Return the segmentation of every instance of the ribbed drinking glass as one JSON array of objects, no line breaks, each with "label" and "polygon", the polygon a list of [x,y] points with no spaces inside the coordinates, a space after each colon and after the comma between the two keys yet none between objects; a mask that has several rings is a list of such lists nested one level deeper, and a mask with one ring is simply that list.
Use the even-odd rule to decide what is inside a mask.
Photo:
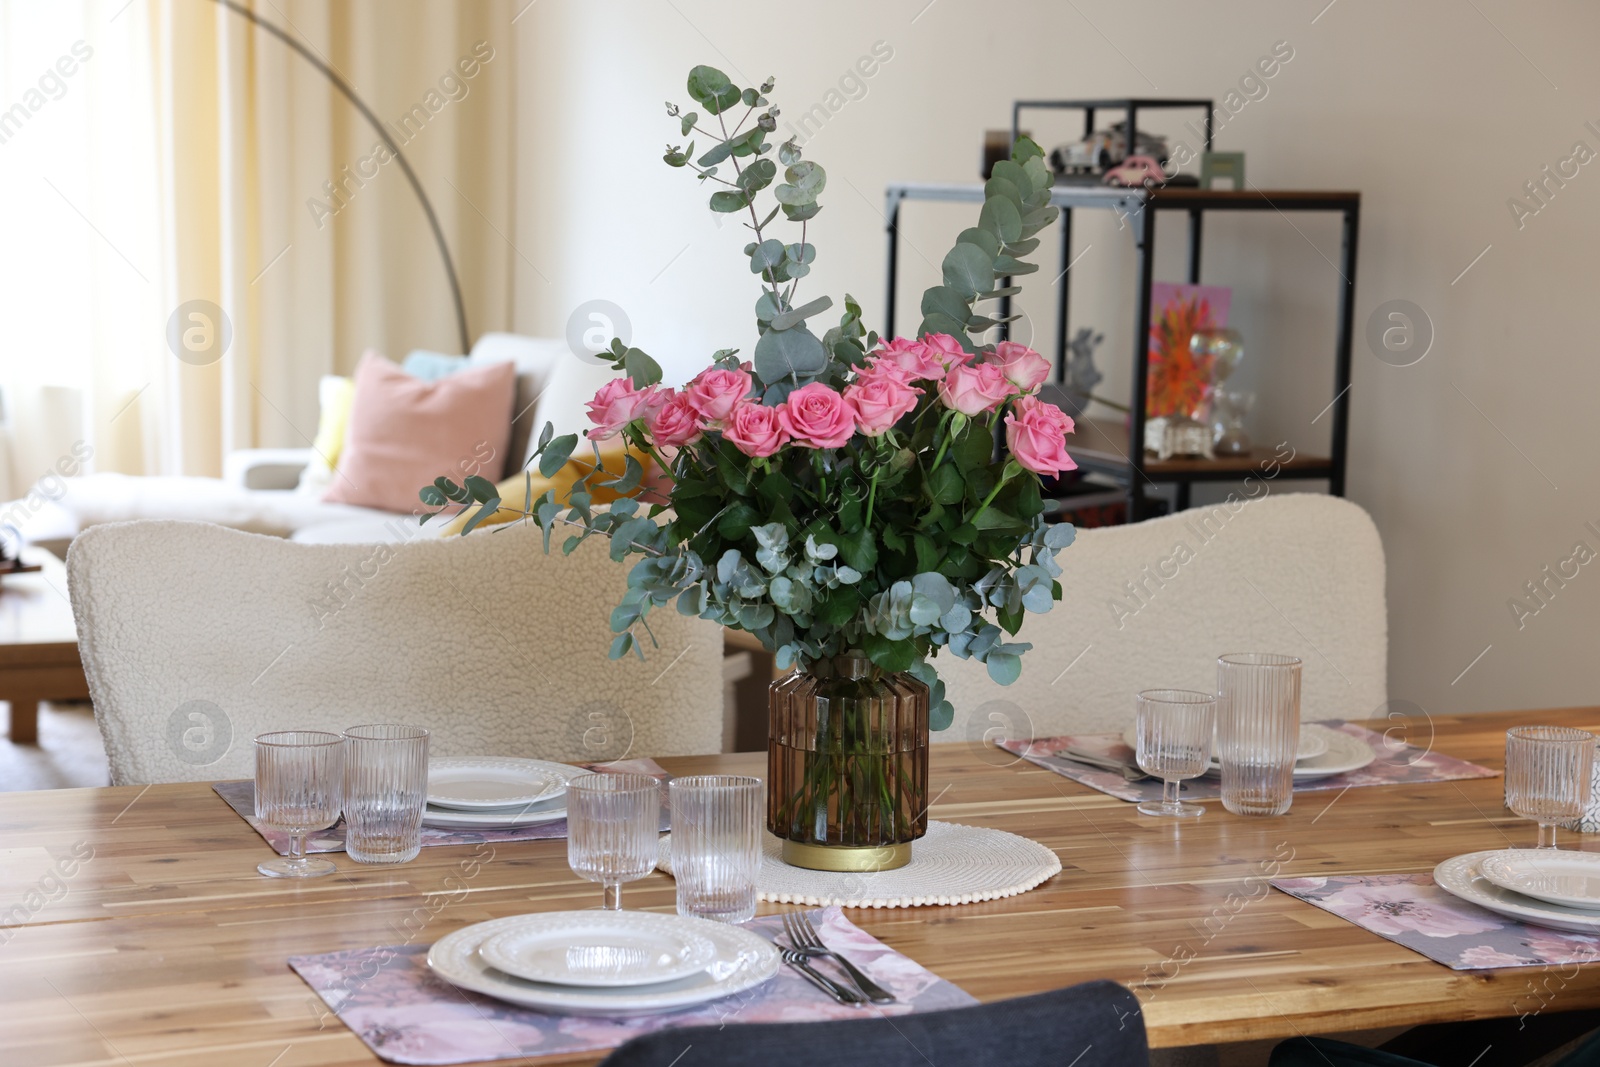
[{"label": "ribbed drinking glass", "polygon": [[1556,823],[1578,819],[1589,804],[1596,740],[1592,733],[1575,728],[1534,725],[1507,730],[1505,766],[1505,805],[1517,815],[1537,821],[1539,825],[1538,848],[1556,849]]},{"label": "ribbed drinking glass", "polygon": [[677,913],[737,924],[754,917],[756,901],[756,878],[761,862],[760,834],[763,821],[762,780],[754,777],[727,775],[679,777],[670,782],[672,874],[676,882]]},{"label": "ribbed drinking glass", "polygon": [[420,850],[420,831],[427,790],[429,733],[425,728],[396,724],[371,724],[346,729],[346,851],[352,859],[365,863],[404,863],[416,857]]},{"label": "ribbed drinking glass", "polygon": [[1218,756],[1221,767],[1221,799],[1226,810],[1240,815],[1278,815],[1290,810],[1293,780],[1299,735],[1301,660],[1292,656],[1267,653],[1245,653],[1218,657]]},{"label": "ribbed drinking glass", "polygon": [[1202,775],[1209,764],[1215,726],[1216,698],[1212,694],[1186,690],[1147,690],[1136,695],[1136,760],[1142,770],[1163,780],[1163,798],[1140,803],[1136,809],[1142,814],[1167,817],[1194,817],[1204,814],[1204,808],[1198,805],[1182,803],[1178,796],[1181,781]]},{"label": "ribbed drinking glass", "polygon": [[620,885],[646,876],[653,870],[657,862],[660,812],[660,785],[649,775],[600,773],[580,776],[567,783],[568,866],[582,878],[603,884],[603,909],[620,910]]},{"label": "ribbed drinking glass", "polygon": [[326,859],[308,859],[305,854],[305,836],[311,831],[329,827],[338,820],[343,800],[343,740],[338,733],[310,730],[267,732],[254,739],[256,764],[254,789],[256,817],[267,827],[288,833],[291,848],[287,858],[259,863],[258,872],[271,877],[303,878],[331,874],[337,867]]}]

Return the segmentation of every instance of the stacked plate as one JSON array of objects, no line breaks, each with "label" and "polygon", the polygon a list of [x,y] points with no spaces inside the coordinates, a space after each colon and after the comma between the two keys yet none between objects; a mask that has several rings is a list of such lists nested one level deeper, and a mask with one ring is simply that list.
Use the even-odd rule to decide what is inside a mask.
[{"label": "stacked plate", "polygon": [[443,829],[489,829],[524,826],[565,818],[564,797],[568,781],[587,772],[578,767],[531,759],[490,757],[438,758],[430,759],[427,802],[422,824]]},{"label": "stacked plate", "polygon": [[596,1016],[627,1016],[671,1011],[734,995],[773,978],[781,962],[777,948],[761,937],[742,928],[692,917],[642,912],[573,911],[522,915],[475,924],[441,939],[431,947],[427,963],[438,976],[456,986],[522,1006],[560,1014]]},{"label": "stacked plate", "polygon": [[1459,898],[1509,918],[1562,931],[1593,934],[1600,933],[1600,854],[1560,850],[1513,849],[1475,852],[1444,861],[1433,870],[1435,884]]},{"label": "stacked plate", "polygon": [[[1376,754],[1372,747],[1360,739],[1344,732],[1314,723],[1301,723],[1294,775],[1296,781],[1318,779],[1360,770],[1375,761]],[[1123,738],[1130,748],[1136,748],[1136,730],[1131,725],[1125,732]],[[1220,763],[1214,754],[1205,775],[1214,777],[1220,775]]]}]

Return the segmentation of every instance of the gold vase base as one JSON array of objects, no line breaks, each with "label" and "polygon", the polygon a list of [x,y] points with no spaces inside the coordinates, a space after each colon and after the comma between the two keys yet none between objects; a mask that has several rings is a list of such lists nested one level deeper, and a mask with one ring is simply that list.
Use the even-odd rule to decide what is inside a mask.
[{"label": "gold vase base", "polygon": [[912,857],[912,841],[889,845],[858,847],[807,844],[784,839],[781,855],[784,862],[792,866],[822,871],[871,873],[907,866]]}]

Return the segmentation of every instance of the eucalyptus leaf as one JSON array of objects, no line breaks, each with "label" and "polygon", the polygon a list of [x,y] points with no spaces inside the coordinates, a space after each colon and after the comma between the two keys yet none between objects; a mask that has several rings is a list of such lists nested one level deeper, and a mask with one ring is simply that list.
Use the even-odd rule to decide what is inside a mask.
[{"label": "eucalyptus leaf", "polygon": [[999,255],[1002,249],[1002,241],[992,231],[979,226],[963,230],[957,237],[957,243],[973,244],[983,249],[991,259]]},{"label": "eucalyptus leaf", "polygon": [[539,458],[539,471],[542,477],[551,478],[567,463],[578,442],[577,434],[566,434],[551,440]]},{"label": "eucalyptus leaf", "polygon": [[987,199],[980,213],[980,227],[994,234],[1003,242],[1018,241],[1021,237],[1022,220],[1020,212],[1014,202],[1003,197],[996,196]]},{"label": "eucalyptus leaf", "polygon": [[754,370],[764,383],[771,384],[790,377],[809,378],[821,373],[826,366],[827,356],[820,340],[801,324],[785,330],[770,330],[761,337],[753,351]]},{"label": "eucalyptus leaf", "polygon": [[946,256],[942,265],[943,284],[965,296],[975,295],[993,289],[995,277],[992,258],[976,245],[959,243]]},{"label": "eucalyptus leaf", "polygon": [[772,330],[787,330],[808,318],[827,310],[833,305],[830,297],[822,296],[799,307],[780,313],[771,320]]},{"label": "eucalyptus leaf", "polygon": [[687,90],[690,96],[711,114],[716,115],[738,104],[741,98],[740,91],[732,85],[726,75],[716,68],[700,65],[691,70],[687,80]]},{"label": "eucalyptus leaf", "polygon": [[750,202],[749,195],[742,190],[722,190],[712,194],[708,203],[712,210],[719,213],[731,213],[739,211],[749,206]]}]

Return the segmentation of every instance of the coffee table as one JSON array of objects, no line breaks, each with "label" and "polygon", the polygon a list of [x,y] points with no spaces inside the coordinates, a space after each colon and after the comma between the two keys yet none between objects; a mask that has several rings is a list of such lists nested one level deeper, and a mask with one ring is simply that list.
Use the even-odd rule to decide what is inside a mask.
[{"label": "coffee table", "polygon": [[38,703],[42,700],[86,700],[89,694],[78,650],[75,623],[67,591],[67,577],[64,563],[52,554],[36,548],[24,554],[25,561],[42,567],[36,572],[0,576],[0,699],[10,703],[10,739],[16,743],[37,744]]}]

